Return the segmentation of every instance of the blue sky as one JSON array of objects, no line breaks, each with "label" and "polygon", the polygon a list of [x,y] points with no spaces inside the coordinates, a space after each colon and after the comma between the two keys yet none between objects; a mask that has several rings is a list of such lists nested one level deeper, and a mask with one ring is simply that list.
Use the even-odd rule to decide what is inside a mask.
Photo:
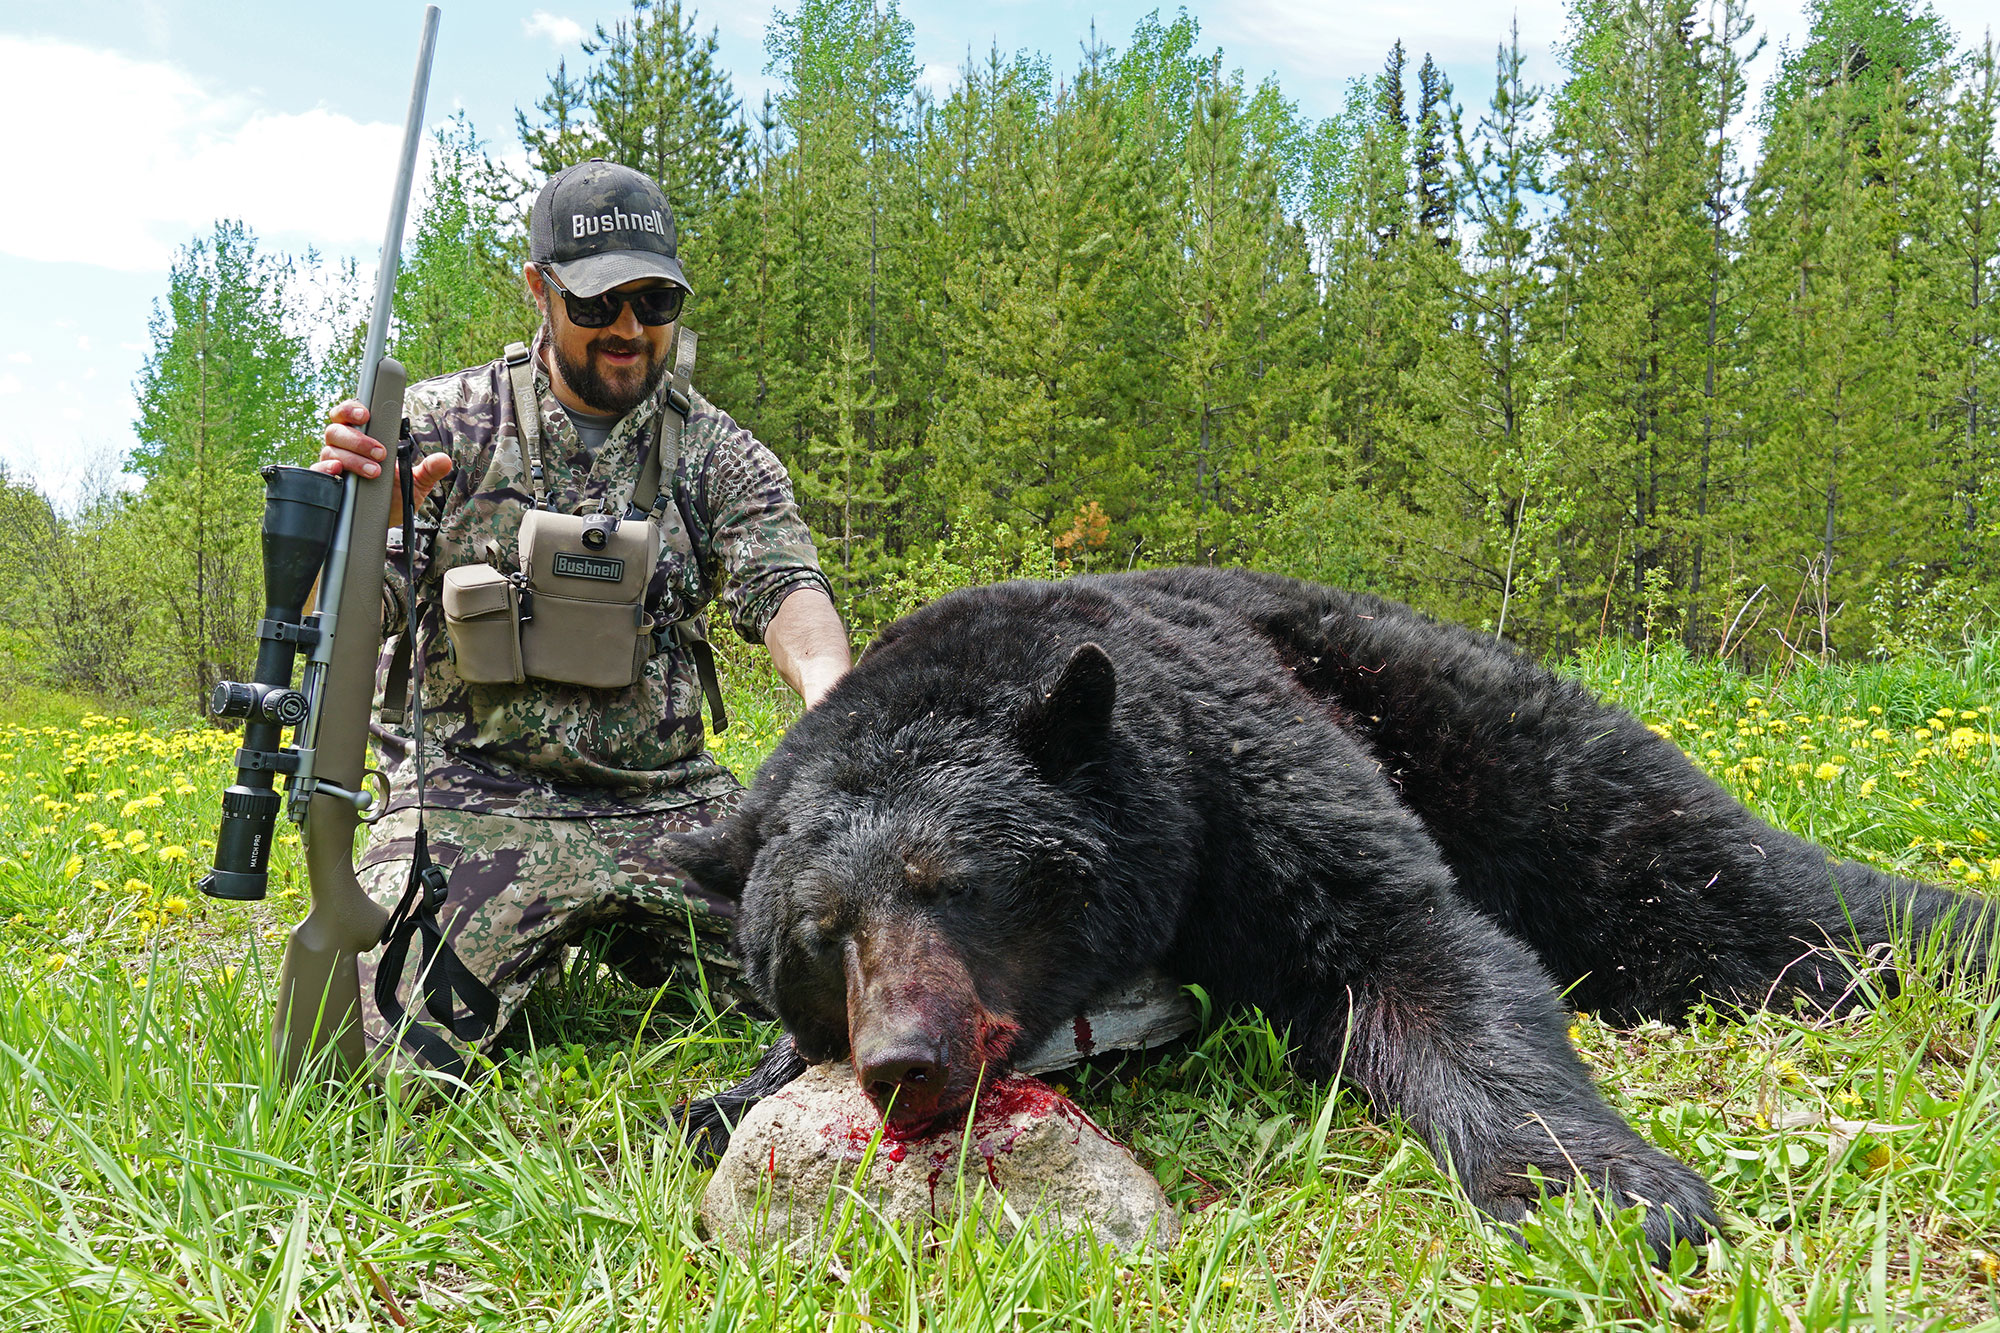
[{"label": "blue sky", "polygon": [[[341,5],[208,0],[0,0],[0,123],[7,126],[10,162],[26,155],[0,226],[0,465],[68,500],[113,473],[131,444],[132,385],[150,345],[146,325],[175,249],[224,216],[244,218],[270,248],[375,259],[422,8],[415,0],[349,0]],[[1236,0],[1189,4],[1205,43],[1255,80],[1273,74],[1309,118],[1334,113],[1349,79],[1372,73],[1398,35],[1414,53],[1435,52],[1469,108],[1490,93],[1494,46],[1517,16],[1533,79],[1553,81],[1564,22],[1561,0],[1463,0],[1447,5],[1378,0]],[[628,0],[445,0],[430,106],[433,123],[462,108],[497,151],[514,149],[514,109],[534,103],[558,57],[580,58],[577,43],[595,25],[630,13]],[[1131,0],[994,0],[982,5],[905,0],[926,82],[942,90],[969,52],[1035,50],[1067,71],[1092,31],[1119,48],[1145,13],[1175,8]],[[733,0],[728,4],[690,4],[702,29],[714,27],[740,96],[753,106],[768,87],[761,38],[775,0]],[[1752,78],[1767,78],[1778,41],[1801,30],[1800,13],[1788,2],[1760,12],[1772,43]],[[1939,12],[1965,36],[1990,24],[1985,0],[1935,0]],[[88,191],[58,184],[81,173],[92,181]]]}]

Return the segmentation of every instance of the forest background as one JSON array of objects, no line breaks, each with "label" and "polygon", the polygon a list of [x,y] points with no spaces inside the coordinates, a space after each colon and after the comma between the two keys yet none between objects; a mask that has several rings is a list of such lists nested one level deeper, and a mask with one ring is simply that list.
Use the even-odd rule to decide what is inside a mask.
[{"label": "forest background", "polygon": [[[535,323],[521,286],[526,207],[544,172],[593,155],[630,163],[662,181],[679,219],[704,394],[771,445],[790,470],[844,611],[862,636],[914,596],[974,578],[1196,562],[1245,564],[1383,593],[1554,654],[1608,636],[1640,637],[1758,664],[1781,654],[1900,656],[1991,630],[2000,601],[2000,86],[1991,35],[1964,43],[1919,0],[1813,0],[1800,46],[1763,53],[1741,0],[1573,0],[1559,87],[1528,87],[1517,38],[1499,33],[1493,85],[1461,98],[1430,59],[1396,46],[1333,118],[1308,123],[1275,80],[1250,87],[1186,16],[1146,19],[1122,47],[1093,44],[1074,68],[993,52],[941,99],[919,86],[910,26],[891,0],[800,0],[765,36],[778,95],[746,108],[690,10],[639,0],[516,115],[525,174],[462,116],[441,129],[403,262],[392,350],[420,377],[486,361]],[[128,479],[69,507],[0,475],[0,681],[195,706],[217,678],[245,678],[260,601],[258,466],[312,458],[325,408],[352,383],[366,293],[355,270],[270,250],[240,223],[223,219],[181,251],[153,318]]]}]

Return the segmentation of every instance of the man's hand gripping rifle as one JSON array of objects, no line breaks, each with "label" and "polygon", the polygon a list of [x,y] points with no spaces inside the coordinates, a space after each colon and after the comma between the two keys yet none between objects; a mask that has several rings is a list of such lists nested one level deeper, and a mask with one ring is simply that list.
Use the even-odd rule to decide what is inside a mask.
[{"label": "man's hand gripping rifle", "polygon": [[[334,1044],[349,1071],[362,1068],[357,956],[377,946],[390,913],[367,897],[354,872],[354,837],[363,816],[377,801],[366,785],[368,723],[379,651],[387,524],[397,479],[388,466],[369,479],[351,470],[338,477],[296,466],[264,468],[268,496],[262,527],[266,602],[254,681],[217,685],[210,711],[246,721],[236,783],[225,791],[215,864],[200,886],[212,896],[243,901],[263,898],[278,809],[303,828],[311,912],[294,931],[285,953],[272,1032],[273,1053],[288,1077],[323,1046]],[[404,367],[384,354],[405,218],[415,168],[439,12],[433,5],[425,10],[418,60],[356,395],[370,407],[369,434],[389,452],[397,446],[406,378]],[[300,651],[308,655],[299,689],[292,689],[293,666]],[[318,614],[303,613],[316,581],[321,589]],[[283,802],[273,788],[278,774],[287,776]],[[282,745],[284,727],[293,728],[294,745]]]}]

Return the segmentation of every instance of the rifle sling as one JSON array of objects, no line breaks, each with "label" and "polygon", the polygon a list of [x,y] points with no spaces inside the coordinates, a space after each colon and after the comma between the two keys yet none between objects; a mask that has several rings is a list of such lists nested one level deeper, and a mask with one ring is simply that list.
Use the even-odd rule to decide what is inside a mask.
[{"label": "rifle sling", "polygon": [[[421,934],[423,939],[418,983],[427,1016],[461,1041],[475,1044],[490,1034],[498,1018],[498,998],[455,954],[438,919],[447,898],[448,873],[430,859],[424,820],[425,775],[422,680],[418,679],[410,696],[411,729],[417,801],[417,824],[409,877],[401,900],[385,925],[379,942],[386,948],[377,969],[376,1002],[391,1032],[440,1072],[461,1082],[466,1075],[464,1057],[438,1034],[408,1019],[397,993],[412,935]],[[415,594],[414,471],[417,449],[406,431],[399,442],[397,467],[403,508],[405,578],[411,600],[398,656],[412,652],[420,621]],[[455,1001],[462,1001],[468,1013],[459,1017]]]}]

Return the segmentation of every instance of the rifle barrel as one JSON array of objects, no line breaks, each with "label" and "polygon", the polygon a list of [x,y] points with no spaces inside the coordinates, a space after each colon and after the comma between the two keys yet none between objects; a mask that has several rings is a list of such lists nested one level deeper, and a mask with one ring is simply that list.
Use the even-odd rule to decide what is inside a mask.
[{"label": "rifle barrel", "polygon": [[393,297],[409,200],[413,186],[416,161],[423,134],[423,121],[440,12],[436,5],[426,5],[415,73],[407,112],[397,176],[382,245],[373,301],[355,396],[363,403],[372,403],[375,369],[384,351],[393,312]]}]

